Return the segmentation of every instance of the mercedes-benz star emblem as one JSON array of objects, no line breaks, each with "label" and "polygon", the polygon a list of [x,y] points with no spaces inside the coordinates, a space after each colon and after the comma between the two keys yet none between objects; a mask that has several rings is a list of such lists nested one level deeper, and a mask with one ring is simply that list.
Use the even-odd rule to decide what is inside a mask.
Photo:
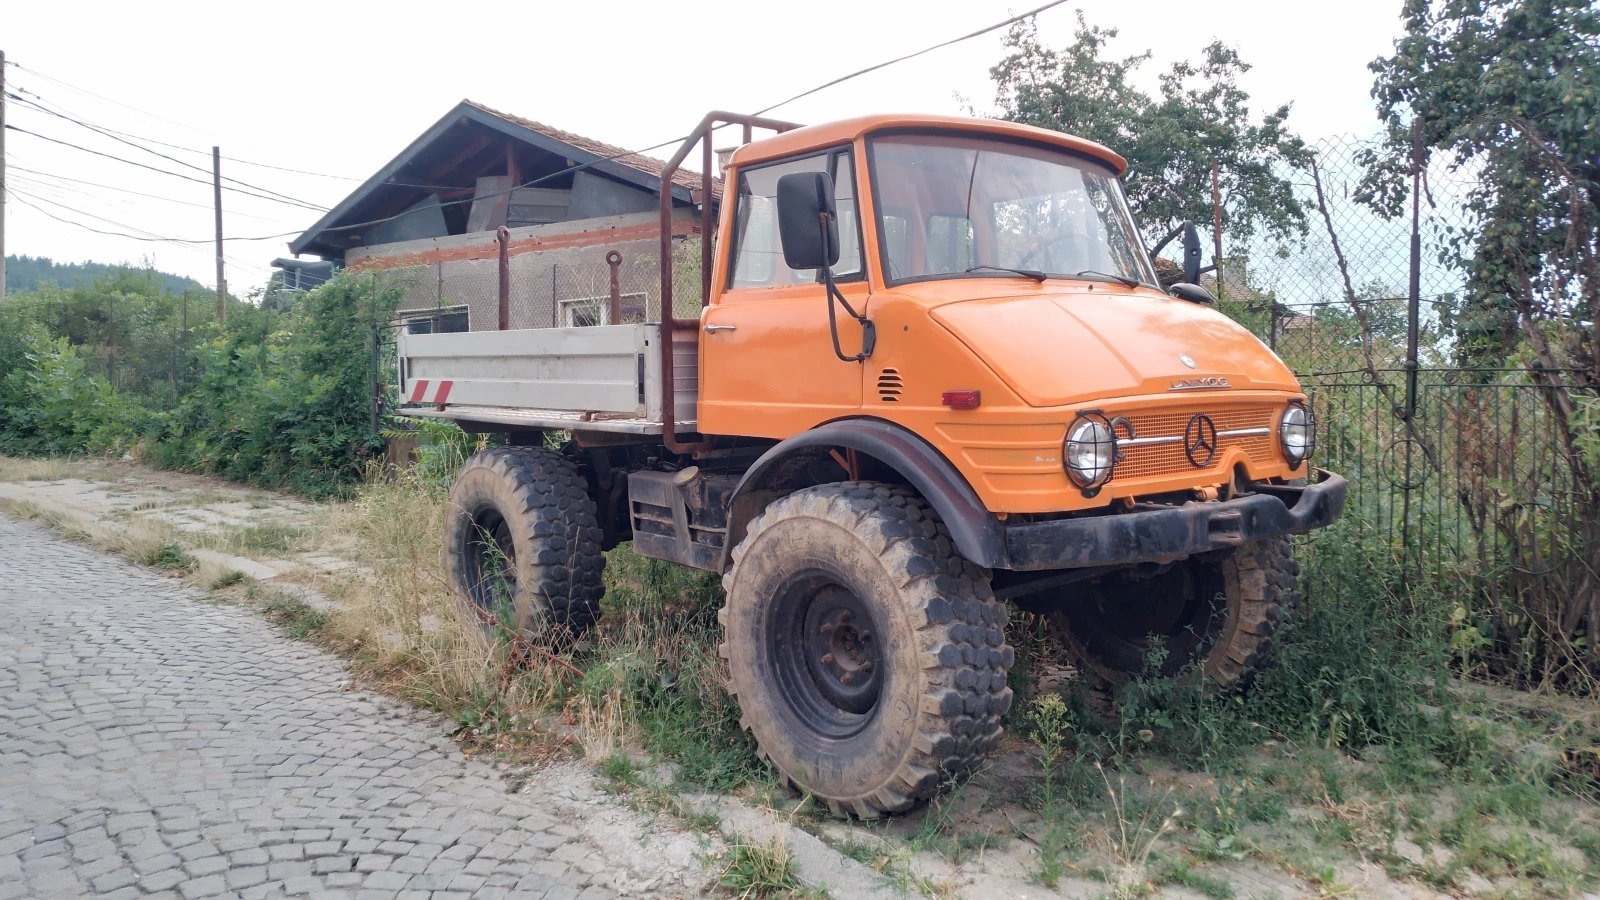
[{"label": "mercedes-benz star emblem", "polygon": [[1193,369],[1197,367],[1195,360],[1186,354],[1180,354],[1178,358],[1186,367]]},{"label": "mercedes-benz star emblem", "polygon": [[1218,440],[1216,426],[1208,416],[1202,413],[1197,413],[1189,421],[1185,429],[1184,442],[1186,455],[1193,466],[1203,468],[1211,463],[1215,456]]}]

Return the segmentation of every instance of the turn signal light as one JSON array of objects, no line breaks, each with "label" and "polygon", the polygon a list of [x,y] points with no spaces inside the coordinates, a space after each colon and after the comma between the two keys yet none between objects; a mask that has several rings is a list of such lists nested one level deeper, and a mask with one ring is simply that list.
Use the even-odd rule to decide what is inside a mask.
[{"label": "turn signal light", "polygon": [[980,405],[981,399],[980,390],[958,390],[942,392],[942,405],[955,409],[969,409],[976,408]]}]

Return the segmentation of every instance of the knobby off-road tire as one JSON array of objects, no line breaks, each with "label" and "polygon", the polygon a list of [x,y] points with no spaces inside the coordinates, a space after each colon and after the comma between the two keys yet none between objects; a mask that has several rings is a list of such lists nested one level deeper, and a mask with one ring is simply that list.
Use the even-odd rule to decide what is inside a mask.
[{"label": "knobby off-road tire", "polygon": [[1227,690],[1242,686],[1267,662],[1273,649],[1287,638],[1292,612],[1300,598],[1299,567],[1287,538],[1269,538],[1229,551],[1201,555],[1178,563],[1162,575],[1141,580],[1117,575],[1066,588],[1048,619],[1089,674],[1112,686],[1146,671],[1151,657],[1150,635],[1163,639],[1166,653],[1157,675],[1174,676],[1199,671],[1216,689]]},{"label": "knobby off-road tire", "polygon": [[724,579],[728,602],[719,614],[726,638],[720,649],[730,666],[730,688],[741,708],[741,724],[754,735],[760,754],[794,790],[809,791],[838,815],[873,817],[904,810],[936,792],[943,780],[968,774],[1000,741],[1000,719],[1013,700],[1005,675],[1015,656],[1004,641],[1005,607],[993,599],[986,571],[957,555],[944,525],[922,499],[906,488],[866,481],[815,486],[776,500],[751,522]]},{"label": "knobby off-road tire", "polygon": [[452,582],[470,602],[501,617],[505,624],[527,634],[556,640],[581,636],[599,616],[604,564],[595,506],[574,464],[557,452],[543,448],[499,447],[477,453],[463,464],[451,488],[445,529],[446,567]]}]

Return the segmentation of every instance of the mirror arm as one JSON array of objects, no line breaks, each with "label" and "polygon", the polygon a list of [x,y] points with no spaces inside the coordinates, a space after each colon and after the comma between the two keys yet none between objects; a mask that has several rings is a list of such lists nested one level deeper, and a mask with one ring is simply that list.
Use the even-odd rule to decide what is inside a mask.
[{"label": "mirror arm", "polygon": [[[834,351],[839,360],[846,362],[862,362],[872,355],[875,345],[875,324],[863,314],[856,311],[838,289],[831,274],[831,266],[825,264],[819,268],[827,296],[830,331]],[[842,305],[849,315],[857,321],[863,329],[862,352],[852,356],[844,355],[840,342],[835,303]],[[827,214],[823,213],[820,217],[823,239],[823,247],[827,246],[828,225]]]},{"label": "mirror arm", "polygon": [[[830,330],[834,352],[842,362],[861,362],[871,356],[875,346],[875,324],[863,314],[857,312],[838,289],[832,277],[830,268],[826,266],[821,269],[827,296]],[[835,303],[842,305],[850,316],[860,324],[863,330],[862,344],[863,348],[861,353],[851,356],[844,355],[840,342]]]}]

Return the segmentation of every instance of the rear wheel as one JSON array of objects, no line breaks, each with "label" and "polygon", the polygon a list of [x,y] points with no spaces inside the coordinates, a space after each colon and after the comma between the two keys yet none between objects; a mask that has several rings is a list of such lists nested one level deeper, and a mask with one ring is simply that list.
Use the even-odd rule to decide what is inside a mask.
[{"label": "rear wheel", "polygon": [[728,600],[719,617],[726,633],[722,651],[730,666],[730,685],[761,754],[793,788],[810,791],[837,815],[877,816],[906,809],[936,791],[943,780],[967,774],[1000,741],[1000,719],[1012,701],[1005,675],[1014,655],[1004,644],[1005,607],[991,597],[987,572],[958,556],[934,512],[908,488],[856,481],[813,487],[777,500],[751,522],[724,582]]},{"label": "rear wheel", "polygon": [[1288,539],[1271,537],[1233,550],[1193,557],[1150,577],[1122,572],[1062,590],[1048,619],[1086,670],[1104,682],[1117,683],[1142,672],[1170,676],[1197,670],[1218,687],[1231,688],[1243,683],[1266,662],[1274,646],[1286,637],[1290,615],[1299,598],[1298,568]]},{"label": "rear wheel", "polygon": [[508,626],[527,633],[578,636],[587,630],[599,615],[605,561],[593,503],[574,464],[554,450],[527,447],[500,447],[477,453],[462,466],[451,489],[445,537],[447,569],[454,585],[475,608],[492,613]]}]

